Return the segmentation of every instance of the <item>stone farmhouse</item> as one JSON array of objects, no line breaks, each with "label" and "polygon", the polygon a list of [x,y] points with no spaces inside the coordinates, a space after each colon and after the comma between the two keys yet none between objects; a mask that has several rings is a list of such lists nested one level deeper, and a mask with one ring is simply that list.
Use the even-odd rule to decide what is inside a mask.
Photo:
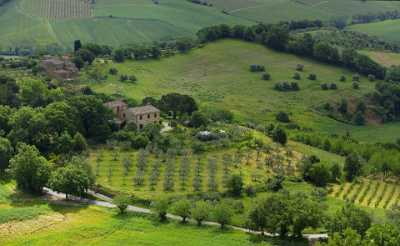
[{"label": "stone farmhouse", "polygon": [[108,108],[112,110],[115,116],[115,122],[121,126],[125,124],[129,124],[134,123],[139,129],[143,129],[146,125],[151,124],[156,124],[161,123],[160,118],[160,110],[155,107],[151,105],[147,105],[143,106],[129,108],[127,104],[121,100],[116,100],[118,101],[113,101],[103,104]]},{"label": "stone farmhouse", "polygon": [[40,66],[41,69],[49,78],[58,80],[63,81],[68,81],[72,80],[78,76],[79,75],[79,71],[74,64],[67,55],[60,58],[57,57],[45,56],[43,60],[41,61]]}]

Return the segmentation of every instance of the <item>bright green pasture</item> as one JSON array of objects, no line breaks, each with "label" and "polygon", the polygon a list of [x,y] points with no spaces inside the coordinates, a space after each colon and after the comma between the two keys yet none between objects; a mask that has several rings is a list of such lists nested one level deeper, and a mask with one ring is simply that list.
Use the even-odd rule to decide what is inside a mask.
[{"label": "bright green pasture", "polygon": [[203,27],[222,23],[231,24],[240,24],[248,25],[252,22],[236,17],[223,14],[217,9],[194,4],[179,0],[164,0],[157,4],[150,0],[140,0],[136,1],[124,0],[112,1],[98,0],[93,8],[91,17],[50,20],[40,14],[39,7],[30,0],[14,0],[0,8],[0,46],[4,49],[9,47],[22,46],[34,47],[57,44],[67,48],[72,48],[73,40],[80,39],[84,42],[92,42],[117,46],[132,43],[148,43],[168,39],[174,39],[185,36],[194,37],[195,33]]},{"label": "bright green pasture", "polygon": [[[361,127],[341,123],[319,114],[314,108],[326,102],[338,102],[343,98],[354,99],[374,90],[375,84],[362,77],[361,82],[361,90],[352,89],[351,77],[353,73],[345,69],[323,64],[312,60],[270,50],[260,45],[232,40],[223,40],[192,51],[188,53],[158,60],[136,61],[130,61],[120,64],[107,64],[99,65],[100,69],[107,70],[112,67],[118,68],[120,74],[134,74],[138,79],[137,85],[119,82],[119,75],[115,76],[109,75],[107,81],[89,83],[96,91],[108,94],[117,93],[139,100],[148,96],[158,97],[163,94],[171,92],[177,92],[193,95],[203,106],[210,105],[231,110],[239,120],[264,123],[274,120],[276,112],[281,111],[289,112],[293,121],[329,134],[344,134],[347,130],[356,138],[367,141],[393,141],[397,138],[393,132],[399,128],[397,124]],[[291,81],[297,64],[304,64],[305,70],[300,73],[302,78],[299,82],[301,90],[297,92],[278,92],[273,89],[275,82]],[[272,81],[265,81],[261,79],[261,74],[248,72],[251,64],[265,65],[266,69],[272,76]],[[320,90],[320,83],[337,83],[339,89],[324,91]],[[311,73],[316,73],[318,81],[311,81],[306,78]],[[347,82],[339,82],[339,78],[343,74],[347,76]]]},{"label": "bright green pasture", "polygon": [[400,9],[400,3],[393,1],[360,1],[338,0],[254,0],[249,0],[245,1],[241,0],[210,0],[216,8],[227,11],[231,15],[240,17],[255,21],[272,22],[308,19],[315,20],[313,19],[329,20],[337,18],[350,17],[354,15],[390,11],[396,9]]},{"label": "bright green pasture", "polygon": [[366,33],[366,34],[379,37],[387,41],[398,42],[400,41],[400,20],[388,20],[386,21],[378,22],[363,24],[353,25],[348,28],[350,30]]},{"label": "bright green pasture", "polygon": [[[53,202],[49,205],[43,200],[34,197],[22,196],[15,191],[15,186],[11,183],[0,183],[0,245],[129,245],[193,245],[197,246],[208,245],[238,245],[242,246],[259,245],[271,246],[278,245],[291,245],[296,246],[307,245],[301,242],[284,242],[279,240],[267,239],[263,242],[254,242],[252,236],[236,231],[220,231],[218,227],[205,227],[199,228],[193,225],[182,225],[177,222],[159,223],[149,217],[145,217],[141,215],[129,214],[122,216],[117,215],[117,211],[113,209],[107,209],[93,206],[69,205],[56,205],[58,202]],[[31,204],[44,204],[34,209]],[[13,202],[15,197],[19,197],[19,204]],[[13,218],[9,216],[12,212],[15,216]],[[40,208],[46,212],[40,212]],[[8,220],[3,219],[8,216]]]}]

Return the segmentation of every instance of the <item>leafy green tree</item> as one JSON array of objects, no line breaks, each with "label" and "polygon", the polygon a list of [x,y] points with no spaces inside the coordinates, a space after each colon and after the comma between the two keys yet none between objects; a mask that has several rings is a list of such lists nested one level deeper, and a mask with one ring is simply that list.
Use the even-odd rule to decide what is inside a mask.
[{"label": "leafy green tree", "polygon": [[126,195],[116,195],[113,200],[118,209],[120,214],[124,214],[129,205],[131,201],[130,197]]},{"label": "leafy green tree", "polygon": [[272,139],[273,141],[281,144],[282,145],[286,145],[287,141],[287,135],[285,131],[282,128],[278,127],[277,128],[273,130],[272,135]]},{"label": "leafy green tree", "polygon": [[333,216],[328,224],[328,228],[331,234],[335,233],[339,233],[340,235],[344,235],[346,229],[349,228],[354,230],[360,235],[364,236],[366,232],[371,226],[372,220],[369,214],[365,211],[361,209],[354,206],[353,204],[347,203],[344,207]]},{"label": "leafy green tree", "polygon": [[76,152],[80,153],[84,152],[88,149],[88,145],[86,141],[86,140],[83,135],[78,132],[74,135],[73,140],[73,150]]},{"label": "leafy green tree", "polygon": [[11,172],[16,180],[18,188],[24,191],[35,193],[41,193],[43,188],[47,183],[50,176],[51,166],[47,160],[42,156],[40,154],[36,147],[32,146],[22,143],[17,148],[17,153],[10,161],[10,168]]},{"label": "leafy green tree", "polygon": [[172,112],[172,116],[176,117],[180,115],[186,114],[190,115],[198,109],[198,107],[194,99],[191,97],[187,95],[183,95],[176,93],[169,93],[171,94],[163,95],[161,98],[159,104],[160,109],[165,112],[168,113]]},{"label": "leafy green tree", "polygon": [[180,216],[182,219],[182,223],[186,223],[187,218],[189,218],[191,214],[191,210],[192,206],[190,201],[186,199],[183,199],[178,201],[172,206],[172,210],[173,214]]},{"label": "leafy green tree", "polygon": [[213,217],[215,220],[215,221],[219,223],[221,227],[221,229],[224,229],[225,225],[230,223],[233,215],[233,209],[227,204],[223,202],[220,202],[214,207],[213,212]]},{"label": "leafy green tree", "polygon": [[386,74],[386,80],[389,81],[400,82],[400,66],[393,66],[389,68]]},{"label": "leafy green tree", "polygon": [[158,216],[160,221],[164,221],[167,220],[167,213],[170,205],[168,200],[166,199],[161,199],[159,200],[154,202],[152,206],[152,209],[157,216]]},{"label": "leafy green tree", "polygon": [[81,49],[75,53],[75,56],[80,57],[84,62],[89,64],[90,65],[92,64],[95,58],[95,55],[89,50],[85,49]]},{"label": "leafy green tree", "polygon": [[6,170],[8,168],[10,159],[12,157],[14,150],[12,146],[10,141],[6,138],[0,137],[0,174]]},{"label": "leafy green tree", "polygon": [[192,218],[196,221],[198,226],[201,226],[203,221],[207,220],[209,218],[210,214],[210,210],[211,210],[210,206],[207,202],[203,201],[197,201],[194,206],[191,210],[191,214]]},{"label": "leafy green tree", "polygon": [[13,106],[17,106],[19,105],[19,101],[18,97],[19,87],[17,84],[15,79],[5,75],[0,75],[0,91],[2,92],[0,96],[0,104],[3,105]]},{"label": "leafy green tree", "polygon": [[69,164],[67,166],[59,168],[52,173],[49,180],[49,185],[53,190],[67,194],[66,195],[67,200],[69,195],[73,195],[81,197],[85,195],[92,184],[90,174],[87,173],[85,169],[82,169],[79,165]]},{"label": "leafy green tree", "polygon": [[242,195],[244,184],[242,176],[235,174],[230,177],[226,185],[227,191],[232,195],[238,197]]},{"label": "leafy green tree", "polygon": [[317,243],[317,246],[367,246],[363,241],[360,235],[354,230],[350,228],[346,228],[343,234],[336,233],[331,237],[327,243],[325,243],[321,244]]},{"label": "leafy green tree", "polygon": [[207,126],[208,122],[208,120],[204,114],[200,112],[194,112],[191,117],[190,121],[190,125],[195,128],[204,127],[202,126]]},{"label": "leafy green tree", "polygon": [[321,187],[325,187],[331,179],[331,174],[328,166],[322,163],[317,163],[312,166],[309,173],[309,178],[312,183],[317,186]]},{"label": "leafy green tree", "polygon": [[366,241],[371,241],[373,246],[398,246],[400,242],[400,230],[393,225],[389,224],[375,224],[367,231],[366,236]]},{"label": "leafy green tree", "polygon": [[362,164],[360,158],[355,154],[351,154],[347,156],[345,161],[344,168],[346,180],[350,181],[350,182],[354,180],[355,178],[361,174],[362,170]]},{"label": "leafy green tree", "polygon": [[331,178],[332,181],[335,182],[336,182],[342,178],[342,170],[341,166],[337,163],[333,163],[330,168]]}]

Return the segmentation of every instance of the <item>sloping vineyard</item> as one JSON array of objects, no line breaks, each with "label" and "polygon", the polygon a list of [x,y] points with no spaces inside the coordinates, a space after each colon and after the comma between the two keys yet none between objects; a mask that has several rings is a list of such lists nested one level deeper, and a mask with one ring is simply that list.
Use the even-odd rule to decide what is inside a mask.
[{"label": "sloping vineyard", "polygon": [[23,0],[21,3],[21,7],[25,12],[34,16],[39,16],[51,20],[65,19],[82,18],[87,18],[91,16],[92,8],[90,0]]},{"label": "sloping vineyard", "polygon": [[339,199],[346,200],[359,205],[374,208],[380,208],[387,209],[395,205],[400,205],[400,184],[397,182],[389,182],[374,180],[367,179],[363,179],[358,182],[348,183],[343,183],[345,184],[335,186],[332,191],[331,195]]}]

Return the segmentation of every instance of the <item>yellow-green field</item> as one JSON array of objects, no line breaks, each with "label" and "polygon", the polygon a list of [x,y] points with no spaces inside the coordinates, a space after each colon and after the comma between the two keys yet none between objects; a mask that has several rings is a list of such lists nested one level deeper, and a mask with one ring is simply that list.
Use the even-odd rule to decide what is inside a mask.
[{"label": "yellow-green field", "polygon": [[331,195],[335,197],[343,200],[347,200],[358,205],[373,208],[380,208],[387,209],[400,204],[400,187],[398,182],[387,182],[379,180],[367,179],[362,179],[358,182],[348,183],[341,184],[334,187]]},{"label": "yellow-green field", "polygon": [[400,65],[400,53],[381,52],[379,51],[363,51],[361,52],[368,55],[377,62],[387,67]]}]

